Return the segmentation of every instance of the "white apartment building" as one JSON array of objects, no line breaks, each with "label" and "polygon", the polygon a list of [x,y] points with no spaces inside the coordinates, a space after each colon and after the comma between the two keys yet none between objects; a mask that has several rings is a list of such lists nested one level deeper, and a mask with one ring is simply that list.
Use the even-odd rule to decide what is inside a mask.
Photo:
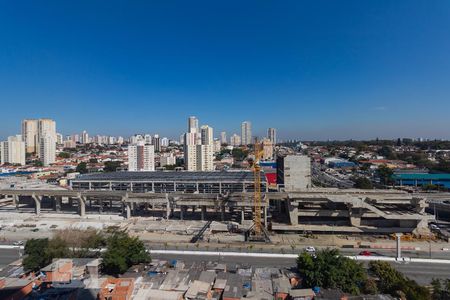
[{"label": "white apartment building", "polygon": [[214,170],[213,159],[214,159],[213,152],[213,145],[198,145],[196,146],[197,166],[197,171],[212,171]]},{"label": "white apartment building", "polygon": [[[41,161],[44,161],[43,154],[39,153],[42,148],[42,147],[41,143],[42,139],[47,139],[47,136],[51,136],[51,138],[55,145],[55,151],[53,152],[56,152],[56,144],[57,140],[56,133],[56,124],[54,120],[48,119],[40,119],[38,120],[38,124],[37,145],[40,145],[37,149],[37,153]],[[49,160],[52,164],[55,160],[55,158]]]},{"label": "white apartment building", "polygon": [[7,163],[14,164],[25,165],[26,161],[25,162],[26,153],[25,155],[26,148],[25,143],[23,140],[21,135],[12,136],[8,137],[8,140],[0,143],[0,158],[1,164]]},{"label": "white apartment building", "polygon": [[171,153],[163,153],[160,158],[160,166],[163,167],[169,165],[175,165],[176,163],[176,157]]},{"label": "white apartment building", "polygon": [[81,143],[84,144],[88,144],[90,142],[89,137],[89,133],[88,135],[87,131],[84,130],[81,135]]},{"label": "white apartment building", "polygon": [[196,171],[197,169],[197,165],[196,144],[196,138],[197,134],[194,132],[186,132],[184,136],[184,157],[185,169],[189,171]]},{"label": "white apartment building", "polygon": [[242,145],[247,145],[252,144],[252,135],[251,126],[251,122],[247,121],[243,121],[241,125],[241,139]]},{"label": "white apartment building", "polygon": [[168,147],[169,145],[169,139],[167,137],[163,137],[161,140],[161,147]]},{"label": "white apartment building", "polygon": [[48,166],[56,161],[56,143],[55,136],[50,133],[46,133],[46,134],[40,137],[39,146],[40,144],[39,151],[39,158],[41,162],[42,162],[44,166]]},{"label": "white apartment building", "polygon": [[220,140],[221,144],[227,144],[227,139],[226,132],[221,132],[220,135]]},{"label": "white apartment building", "polygon": [[230,138],[230,142],[231,146],[237,147],[237,146],[241,145],[241,137],[239,135],[235,134],[233,134]]},{"label": "white apartment building", "polygon": [[37,138],[38,130],[38,120],[36,119],[26,119],[22,121],[22,137],[25,143],[26,149],[26,153],[37,153],[38,142]]},{"label": "white apartment building", "polygon": [[154,146],[152,145],[146,144],[143,142],[139,142],[138,144],[128,145],[128,171],[155,171]]},{"label": "white apartment building", "polygon": [[268,136],[268,138],[275,147],[277,140],[277,133],[275,128],[268,128],[267,138]]}]

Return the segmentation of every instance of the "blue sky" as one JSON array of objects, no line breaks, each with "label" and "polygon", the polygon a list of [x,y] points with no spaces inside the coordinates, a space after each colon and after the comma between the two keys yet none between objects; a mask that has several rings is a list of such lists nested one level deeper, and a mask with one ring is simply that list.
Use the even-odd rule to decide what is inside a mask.
[{"label": "blue sky", "polygon": [[176,138],[186,129],[187,117],[193,114],[218,132],[239,133],[240,122],[252,120],[255,134],[263,135],[268,127],[278,128],[280,138],[323,139],[419,137],[450,138],[450,0],[424,1],[407,0],[385,1],[317,1],[87,1],[0,1],[0,89],[1,115],[0,138],[20,132],[20,119],[35,117],[50,117],[57,121],[58,131],[68,134],[86,129],[92,134],[128,135],[143,132],[155,133]]}]

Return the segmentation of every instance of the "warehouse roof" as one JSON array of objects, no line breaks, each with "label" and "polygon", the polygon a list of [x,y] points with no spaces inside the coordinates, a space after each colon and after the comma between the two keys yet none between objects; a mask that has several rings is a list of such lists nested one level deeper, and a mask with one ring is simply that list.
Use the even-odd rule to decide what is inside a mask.
[{"label": "warehouse roof", "polygon": [[[87,174],[78,176],[78,177],[72,181],[141,181],[159,181],[194,182],[192,181],[201,182],[242,182],[244,181],[253,182],[254,179],[253,172],[249,171],[222,171],[202,172],[180,171],[165,171],[143,172],[128,172],[124,171],[122,172],[100,173]],[[261,180],[265,182],[265,176],[261,176]]]}]

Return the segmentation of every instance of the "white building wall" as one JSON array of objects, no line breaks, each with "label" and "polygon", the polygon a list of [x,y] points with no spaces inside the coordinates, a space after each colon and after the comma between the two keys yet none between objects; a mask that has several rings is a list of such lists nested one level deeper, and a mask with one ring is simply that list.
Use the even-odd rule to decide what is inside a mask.
[{"label": "white building wall", "polygon": [[48,166],[56,161],[56,143],[55,136],[50,133],[47,133],[47,134],[41,137],[39,145],[40,143],[39,157],[44,166]]}]

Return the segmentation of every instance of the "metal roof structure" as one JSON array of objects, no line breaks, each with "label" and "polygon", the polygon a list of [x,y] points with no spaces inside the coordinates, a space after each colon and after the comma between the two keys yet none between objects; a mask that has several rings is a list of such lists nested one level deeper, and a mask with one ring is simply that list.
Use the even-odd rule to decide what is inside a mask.
[{"label": "metal roof structure", "polygon": [[[142,172],[125,172],[98,173],[81,175],[72,180],[77,182],[88,181],[131,181],[135,182],[140,181],[153,181],[168,182],[170,181],[183,182],[253,182],[254,179],[253,172],[249,171],[215,171],[209,172],[175,171],[164,171]],[[263,175],[261,180],[265,181],[265,177]]]}]

